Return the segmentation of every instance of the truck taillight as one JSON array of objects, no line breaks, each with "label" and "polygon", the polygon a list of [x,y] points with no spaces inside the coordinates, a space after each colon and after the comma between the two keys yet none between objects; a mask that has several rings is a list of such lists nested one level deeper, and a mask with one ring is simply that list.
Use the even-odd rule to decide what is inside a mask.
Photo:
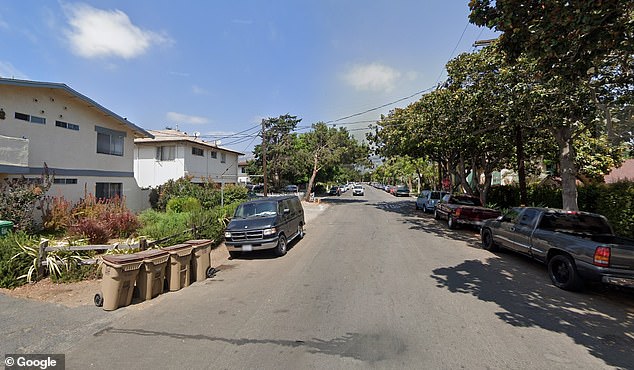
[{"label": "truck taillight", "polygon": [[460,216],[461,212],[461,208],[457,208],[456,210],[455,208],[455,216],[458,217]]},{"label": "truck taillight", "polygon": [[600,246],[595,249],[594,258],[594,265],[604,267],[608,267],[610,262],[611,247]]}]

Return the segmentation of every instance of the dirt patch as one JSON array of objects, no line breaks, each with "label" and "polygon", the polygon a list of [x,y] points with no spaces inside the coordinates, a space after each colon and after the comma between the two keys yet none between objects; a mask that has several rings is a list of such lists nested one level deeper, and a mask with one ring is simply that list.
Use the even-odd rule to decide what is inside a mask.
[{"label": "dirt patch", "polygon": [[84,305],[94,305],[93,301],[94,295],[100,291],[101,280],[88,280],[72,283],[59,284],[52,282],[50,278],[46,278],[35,283],[26,285],[12,289],[8,289],[0,288],[0,293],[14,297],[54,303],[60,304],[69,307],[76,307]]}]

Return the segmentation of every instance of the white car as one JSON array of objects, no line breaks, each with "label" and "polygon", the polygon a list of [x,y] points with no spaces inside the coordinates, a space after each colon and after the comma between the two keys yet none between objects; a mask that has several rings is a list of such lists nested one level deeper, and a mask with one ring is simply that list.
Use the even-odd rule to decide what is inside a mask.
[{"label": "white car", "polygon": [[362,196],[364,195],[364,190],[363,186],[359,185],[355,185],[353,188],[353,196],[359,195]]}]

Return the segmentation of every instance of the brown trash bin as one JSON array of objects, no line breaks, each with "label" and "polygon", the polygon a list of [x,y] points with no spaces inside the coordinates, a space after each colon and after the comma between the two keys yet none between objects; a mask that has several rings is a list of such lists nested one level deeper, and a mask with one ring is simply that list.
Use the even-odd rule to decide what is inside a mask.
[{"label": "brown trash bin", "polygon": [[189,240],[184,243],[193,245],[191,265],[191,274],[190,276],[192,281],[202,281],[209,277],[213,277],[213,271],[211,268],[211,247],[213,243],[213,240],[207,239],[200,239],[198,240]]},{"label": "brown trash bin", "polygon": [[143,260],[137,280],[137,285],[139,292],[140,300],[149,300],[163,293],[166,270],[167,263],[169,259],[169,253],[165,251],[157,249],[151,249],[134,253],[143,259]]},{"label": "brown trash bin", "polygon": [[103,256],[101,292],[95,295],[94,301],[97,306],[102,306],[104,310],[110,311],[131,304],[136,279],[139,273],[139,269],[143,262],[142,258],[132,254],[122,254],[120,255],[107,255]]},{"label": "brown trash bin", "polygon": [[161,248],[161,250],[167,251],[170,256],[166,274],[166,278],[168,285],[170,291],[176,291],[190,285],[190,267],[193,245],[189,244],[179,244]]}]

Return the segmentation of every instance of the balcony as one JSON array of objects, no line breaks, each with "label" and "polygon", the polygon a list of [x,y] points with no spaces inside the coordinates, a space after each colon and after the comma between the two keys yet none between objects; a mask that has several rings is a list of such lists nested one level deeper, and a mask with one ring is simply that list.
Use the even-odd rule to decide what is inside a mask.
[{"label": "balcony", "polygon": [[0,135],[0,172],[21,173],[28,171],[29,144],[29,140],[27,139],[13,137],[9,137]]}]

